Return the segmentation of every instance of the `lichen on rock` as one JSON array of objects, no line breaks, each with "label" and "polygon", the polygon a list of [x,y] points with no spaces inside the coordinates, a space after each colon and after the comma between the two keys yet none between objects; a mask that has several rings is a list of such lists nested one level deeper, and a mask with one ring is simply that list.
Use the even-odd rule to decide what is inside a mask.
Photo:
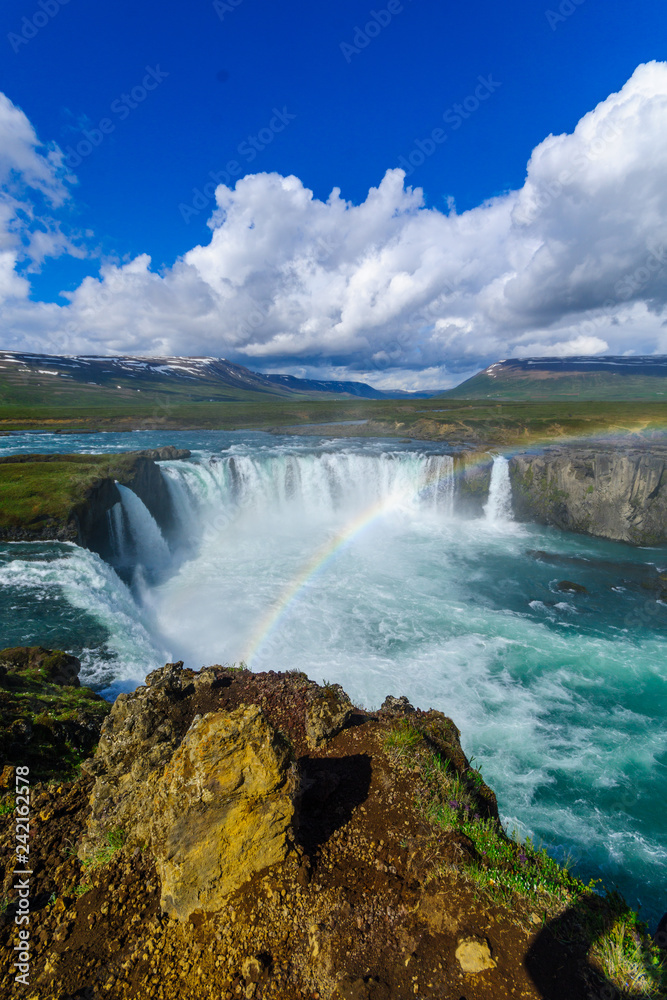
[{"label": "lichen on rock", "polygon": [[352,703],[347,695],[339,684],[327,684],[322,688],[318,688],[306,708],[305,726],[308,743],[312,749],[316,749],[343,730],[348,723],[354,711]]},{"label": "lichen on rock", "polygon": [[293,809],[288,772],[289,755],[256,705],[225,713],[211,713],[194,720],[183,741],[162,774],[153,801],[150,842],[161,881],[161,902],[164,911],[185,921],[194,910],[218,910],[225,898],[259,871],[284,860],[289,850],[288,835]]},{"label": "lichen on rock", "polygon": [[[223,899],[255,873],[285,858],[289,849],[288,835],[293,813],[293,789],[289,769],[289,751],[257,705],[193,716],[196,690],[204,687],[200,674],[192,684],[192,674],[176,662],[148,675],[147,684],[130,695],[119,695],[103,728],[97,752],[84,770],[95,776],[87,831],[78,853],[82,861],[92,856],[110,830],[122,829],[127,846],[147,847],[154,856],[161,881],[161,900],[164,911],[184,921],[195,909],[218,909]],[[213,676],[204,674],[211,685]]]}]

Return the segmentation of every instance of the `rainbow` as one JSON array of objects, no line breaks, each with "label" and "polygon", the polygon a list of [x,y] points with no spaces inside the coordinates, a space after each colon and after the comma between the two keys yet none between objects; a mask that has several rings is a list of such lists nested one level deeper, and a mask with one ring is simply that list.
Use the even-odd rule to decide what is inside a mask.
[{"label": "rainbow", "polygon": [[[401,504],[412,499],[416,494],[406,491],[397,491],[391,495],[375,502],[358,514],[335,535],[320,547],[284,589],[278,598],[260,620],[247,645],[242,659],[249,667],[260,649],[274,632],[291,606],[301,595],[314,578],[324,571],[347,546],[375,521]],[[417,493],[438,483],[443,477],[435,473],[424,477]],[[489,453],[481,456],[468,466],[488,461]]]},{"label": "rainbow", "polygon": [[366,528],[389,509],[390,505],[386,499],[373,505],[358,515],[337,534],[320,547],[289,584],[285,588],[277,600],[260,621],[249,643],[243,658],[244,662],[251,667],[253,659],[262,645],[268,640],[289,608],[298,598],[311,581],[320,573]]},{"label": "rainbow", "polygon": [[[243,660],[249,667],[260,649],[275,631],[282,619],[315,577],[324,571],[347,546],[376,520],[384,515],[401,501],[410,500],[411,496],[396,494],[374,503],[355,517],[330,540],[320,547],[284,589],[278,598],[259,621],[247,644]],[[547,436],[539,440],[532,438],[525,448],[538,450],[546,445],[557,445],[570,444],[585,440],[589,437],[600,437],[600,429],[596,428],[588,434],[562,435],[556,438]],[[482,451],[473,457],[470,453],[466,454],[465,461],[454,474],[455,478],[464,471],[486,462],[502,453],[500,449]],[[647,424],[639,424],[632,428],[619,429],[618,438],[646,430]],[[439,481],[440,476],[434,475],[425,478],[418,492]],[[524,450],[518,444],[506,450],[510,452]]]}]

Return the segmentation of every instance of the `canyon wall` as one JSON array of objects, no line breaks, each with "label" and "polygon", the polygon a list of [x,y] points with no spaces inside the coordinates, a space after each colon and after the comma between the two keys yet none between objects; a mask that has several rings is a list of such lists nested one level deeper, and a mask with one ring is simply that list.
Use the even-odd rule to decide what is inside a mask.
[{"label": "canyon wall", "polygon": [[[544,524],[565,530],[642,546],[667,545],[667,445],[656,443],[634,445],[597,442],[582,446],[568,445],[548,447],[539,452],[516,453],[509,461],[513,514],[517,520]],[[100,473],[54,517],[40,509],[40,495],[26,517],[0,527],[0,540],[12,541],[49,539],[73,541],[112,561],[113,550],[108,513],[121,499],[116,482],[131,489],[152,515],[168,542],[172,543],[176,522],[171,493],[156,461],[189,457],[190,452],[169,448],[112,456],[117,465]],[[488,499],[493,459],[491,452],[479,451],[454,454],[454,513],[464,517],[482,517]],[[65,460],[74,456],[11,456],[0,461],[18,466]],[[76,462],[62,474],[75,480],[79,472]],[[17,468],[16,482],[21,480],[21,471]]]},{"label": "canyon wall", "polygon": [[510,477],[512,486],[514,515],[519,520],[537,522],[561,529],[643,546],[667,545],[667,447],[659,445],[640,447],[621,447],[605,444],[597,444],[593,447],[550,447],[540,454],[517,454],[510,459]]}]

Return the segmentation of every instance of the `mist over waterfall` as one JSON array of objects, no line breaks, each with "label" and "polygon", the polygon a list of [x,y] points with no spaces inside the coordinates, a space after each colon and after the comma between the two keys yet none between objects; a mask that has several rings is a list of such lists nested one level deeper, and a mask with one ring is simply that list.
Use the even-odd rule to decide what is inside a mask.
[{"label": "mist over waterfall", "polygon": [[[96,554],[65,542],[0,547],[0,591],[7,646],[40,643],[70,650],[83,659],[82,679],[113,695],[142,683],[149,670],[180,658],[188,668],[244,661],[254,670],[301,670],[317,681],[339,682],[356,702],[373,709],[389,694],[405,694],[415,706],[440,709],[457,722],[465,751],[481,762],[508,828],[544,841],[561,861],[568,854],[583,878],[603,876],[636,902],[640,888],[644,916],[656,919],[664,912],[663,875],[667,846],[662,803],[667,795],[667,679],[663,669],[666,610],[642,585],[642,570],[667,565],[667,555],[514,521],[508,463],[502,455],[493,459],[488,498],[469,490],[470,476],[457,483],[454,460],[427,443],[272,436],[255,432],[182,432],[175,442],[194,451],[191,459],[160,462],[172,523],[158,525],[140,498],[125,486],[108,515],[113,569]],[[166,443],[157,433],[141,433],[134,447],[156,447]],[[83,450],[100,449],[99,436],[67,440]],[[127,435],[104,435],[105,446],[127,451]],[[577,592],[559,590],[562,578],[582,585]]]},{"label": "mist over waterfall", "polygon": [[182,531],[186,534],[205,529],[213,521],[219,524],[243,511],[272,512],[280,511],[288,517],[296,513],[320,520],[330,517],[336,522],[341,514],[359,512],[374,505],[398,506],[452,515],[454,493],[454,464],[451,456],[443,455],[396,454],[364,455],[349,452],[336,454],[282,455],[264,456],[242,455],[210,459],[208,463],[165,462],[163,466]]}]

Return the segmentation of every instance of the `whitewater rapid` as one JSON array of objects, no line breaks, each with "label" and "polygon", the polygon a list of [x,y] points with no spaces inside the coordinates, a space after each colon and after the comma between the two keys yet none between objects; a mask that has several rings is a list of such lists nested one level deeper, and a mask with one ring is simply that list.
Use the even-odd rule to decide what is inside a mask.
[{"label": "whitewater rapid", "polygon": [[[301,669],[318,681],[340,682],[357,703],[377,708],[387,694],[406,694],[416,706],[445,710],[461,729],[463,744],[496,792],[506,826],[545,842],[560,860],[571,857],[580,873],[618,883],[629,899],[643,902],[648,918],[661,916],[667,837],[662,804],[667,793],[667,678],[664,664],[666,610],[633,579],[631,568],[667,560],[665,550],[650,552],[520,524],[513,521],[507,459],[495,457],[488,500],[477,518],[464,519],[457,510],[453,459],[430,448],[384,442],[336,442],[211,434],[188,461],[161,463],[180,529],[169,545],[141,501],[127,490],[110,516],[118,566],[126,582],[94,554],[67,545],[3,546],[0,550],[0,599],[33,610],[11,638],[61,645],[83,654],[86,678],[113,694],[142,682],[146,672],[169,659],[182,659],[189,667],[245,661],[255,670]],[[587,593],[563,594],[557,585],[564,576],[586,587]],[[536,550],[551,553],[552,562],[535,557]],[[94,448],[97,442],[81,439],[80,448]],[[165,443],[148,438],[134,447]],[[179,446],[198,444],[182,434]],[[129,447],[119,434],[116,449]]]}]

